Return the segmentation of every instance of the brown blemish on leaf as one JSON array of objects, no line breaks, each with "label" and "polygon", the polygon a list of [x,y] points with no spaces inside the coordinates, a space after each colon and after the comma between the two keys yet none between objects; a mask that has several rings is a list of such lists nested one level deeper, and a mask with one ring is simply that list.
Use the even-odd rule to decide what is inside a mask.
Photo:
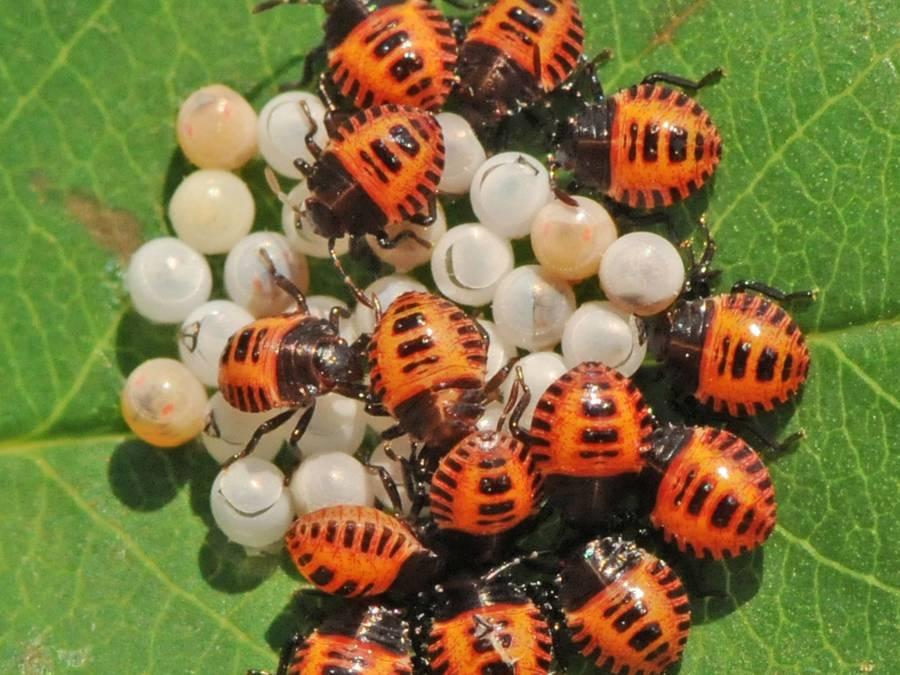
[{"label": "brown blemish on leaf", "polygon": [[94,196],[77,190],[65,191],[54,187],[44,174],[35,174],[32,178],[32,186],[41,198],[48,198],[55,201],[61,201],[69,215],[83,225],[86,231],[97,244],[113,253],[122,261],[127,260],[143,241],[142,226],[139,220],[129,211],[108,207]]},{"label": "brown blemish on leaf", "polygon": [[660,30],[656,34],[647,46],[642,52],[641,56],[645,56],[660,46],[671,42],[676,31],[694,14],[706,3],[706,0],[694,0],[683,12],[675,16]]},{"label": "brown blemish on leaf", "polygon": [[19,666],[19,672],[25,675],[37,675],[52,672],[54,663],[52,658],[43,644],[42,639],[38,637],[26,643]]}]

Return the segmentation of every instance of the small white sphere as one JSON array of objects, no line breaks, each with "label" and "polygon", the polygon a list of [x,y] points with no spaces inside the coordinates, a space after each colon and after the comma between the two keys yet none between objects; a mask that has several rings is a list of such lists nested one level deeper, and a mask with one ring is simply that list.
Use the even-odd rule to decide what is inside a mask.
[{"label": "small white sphere", "polygon": [[487,357],[486,372],[486,379],[490,379],[494,375],[507,363],[511,357],[516,355],[517,351],[515,345],[505,339],[498,329],[494,322],[483,319],[478,319],[478,323],[484,328],[489,337],[489,345]]},{"label": "small white sphere", "polygon": [[605,252],[599,270],[600,283],[607,298],[622,309],[640,316],[650,316],[663,311],[673,303],[681,291],[685,280],[685,270],[684,263],[676,247],[665,238],[649,232],[632,232],[616,240]]},{"label": "small white sphere", "polygon": [[208,300],[212,287],[212,275],[209,265],[204,257],[181,240],[173,237],[163,237],[148,241],[135,251],[130,260],[126,275],[126,285],[135,309],[141,316],[158,323],[180,323],[195,309]]},{"label": "small white sphere", "polygon": [[[425,286],[411,277],[399,274],[393,274],[378,279],[367,287],[364,292],[367,297],[377,296],[381,305],[384,312],[396,298],[408,291],[428,291]],[[357,303],[353,317],[354,326],[358,334],[369,333],[375,328],[374,310]]]},{"label": "small white sphere", "polygon": [[204,412],[207,401],[206,391],[194,375],[179,361],[166,358],[155,358],[143,362],[127,378],[123,388],[120,401],[123,418],[128,426],[138,437],[150,444],[159,447],[174,447],[190,441],[200,433],[204,423]]},{"label": "small white sphere", "polygon": [[521,238],[529,234],[532,221],[541,208],[551,200],[552,196],[548,172],[536,158],[520,152],[504,152],[490,158],[479,167],[472,180],[470,195],[473,209],[480,222],[501,236],[511,239]]},{"label": "small white sphere", "polygon": [[286,177],[298,179],[303,177],[299,170],[294,166],[293,161],[298,158],[311,163],[314,159],[305,144],[305,137],[311,128],[308,119],[300,104],[305,102],[318,128],[314,138],[320,148],[324,148],[328,140],[324,125],[325,107],[319,98],[311,93],[300,91],[289,91],[278,95],[268,101],[263,107],[259,115],[257,127],[259,150],[268,164],[277,172]]},{"label": "small white sphere", "polygon": [[317,397],[315,411],[305,432],[298,442],[298,447],[304,456],[325,453],[339,452],[353,454],[359,449],[365,434],[366,422],[363,403],[334,393]]},{"label": "small white sphere", "polygon": [[[384,468],[394,481],[401,499],[403,513],[408,512],[411,502],[405,483],[403,467],[401,463],[388,457],[385,451],[387,442],[381,442],[375,449],[367,462],[368,466],[380,467]],[[393,508],[391,500],[378,473],[370,472],[370,481],[376,501],[388,508]],[[403,436],[390,441],[391,448],[396,456],[409,458],[411,454],[411,445],[408,436]]]},{"label": "small white sphere", "polygon": [[[339,307],[347,311],[348,307],[347,304],[335,297],[323,295],[316,295],[312,296],[308,296],[306,300],[310,315],[323,319],[329,319],[332,308]],[[352,316],[344,317],[339,317],[339,335],[349,344],[356,340],[358,336],[353,323]],[[292,304],[291,309],[292,311],[296,306]]]},{"label": "small white sphere", "polygon": [[486,156],[485,151],[469,123],[462,116],[452,113],[442,112],[435,116],[442,129],[445,147],[445,164],[438,187],[441,192],[459,195],[468,192],[474,175],[479,166],[484,163]]},{"label": "small white sphere", "polygon": [[[310,194],[305,181],[296,185],[287,195],[286,202],[282,206],[282,227],[287,240],[295,251],[318,258],[329,258],[328,239],[316,233],[313,227],[305,218],[301,217],[298,224],[298,212],[303,212],[305,200]],[[349,237],[345,236],[336,240],[335,245],[335,252],[339,257],[349,252]]]},{"label": "small white sphere", "polygon": [[316,455],[303,461],[291,478],[290,491],[298,514],[305,514],[328,506],[347,505],[374,505],[374,495],[367,470],[360,462],[350,455],[338,452],[333,452]]},{"label": "small white sphere", "polygon": [[[526,408],[519,424],[526,429],[530,427],[533,413],[538,401],[548,386],[568,370],[561,356],[553,352],[544,351],[536,352],[523,357],[515,366],[522,369],[525,382],[529,386],[531,396],[529,404]],[[508,400],[516,375],[515,368],[504,382],[501,388],[505,400]]]},{"label": "small white sphere", "polygon": [[576,195],[577,208],[558,200],[550,202],[539,211],[532,224],[531,235],[531,244],[536,257],[540,264],[561,278],[571,281],[579,281],[597,273],[603,253],[617,238],[616,226],[609,214],[599,202]]},{"label": "small white sphere", "polygon": [[205,303],[191,312],[182,324],[178,340],[179,358],[207,387],[216,387],[218,383],[219,361],[229,337],[254,320],[251,314],[237,304],[226,300],[213,300]]},{"label": "small white sphere", "polygon": [[229,171],[205,169],[193,172],[180,183],[169,202],[168,213],[170,221],[177,236],[194,249],[205,254],[226,254],[239,240],[251,231],[255,215],[255,205],[252,194],[244,181]]},{"label": "small white sphere", "polygon": [[593,301],[581,305],[566,323],[562,339],[563,358],[567,366],[571,368],[585,361],[597,361],[616,369],[624,375],[631,376],[641,364],[646,354],[648,343],[635,316],[624,311],[607,301]]},{"label": "small white sphere", "polygon": [[259,253],[261,247],[267,251],[278,271],[290,279],[304,292],[308,289],[309,279],[308,264],[304,256],[293,251],[283,235],[268,230],[250,234],[235,245],[226,258],[224,277],[226,291],[229,297],[256,317],[269,316],[286,310],[293,302],[292,298],[275,284]]},{"label": "small white sphere", "polygon": [[[255,432],[263,423],[281,413],[285,409],[276,409],[258,413],[240,411],[227,403],[220,392],[216,392],[210,399],[206,409],[205,425],[201,436],[204,446],[212,457],[221,464],[243,450]],[[296,416],[276,429],[264,434],[250,456],[269,461],[275,458],[297,421]]]},{"label": "small white sphere", "polygon": [[493,431],[497,429],[497,424],[504,409],[504,403],[497,401],[491,401],[485,408],[484,412],[475,424],[478,431]]},{"label": "small white sphere", "polygon": [[290,527],[294,517],[294,509],[288,489],[284,485],[284,475],[273,463],[254,457],[249,457],[240,460],[220,471],[213,483],[210,498],[212,515],[219,529],[232,541],[253,548],[264,548],[279,541]]},{"label": "small white sphere", "polygon": [[453,227],[442,236],[435,246],[431,260],[431,268],[435,283],[441,293],[451,300],[468,306],[481,306],[490,302],[500,280],[514,267],[514,256],[511,243],[480,224],[466,224]]},{"label": "small white sphere", "polygon": [[405,273],[428,262],[431,258],[435,243],[447,232],[446,216],[442,206],[438,202],[435,221],[431,225],[425,226],[407,222],[388,224],[385,229],[387,235],[390,240],[405,231],[414,232],[419,238],[432,245],[426,246],[412,238],[404,239],[392,248],[384,248],[379,245],[375,236],[366,234],[366,240],[370,248],[380,260],[393,266],[398,273]]},{"label": "small white sphere", "polygon": [[257,118],[255,110],[239,93],[222,84],[212,84],[194,92],[181,104],[176,123],[178,142],[189,161],[204,169],[236,169],[244,165],[256,154],[257,146],[256,130]]},{"label": "small white sphere", "polygon": [[552,275],[538,265],[526,265],[515,269],[503,278],[497,288],[492,305],[493,318],[500,333],[509,342],[524,349],[531,351],[553,348],[561,338],[565,323],[575,310],[576,304],[574,293],[566,282]]}]

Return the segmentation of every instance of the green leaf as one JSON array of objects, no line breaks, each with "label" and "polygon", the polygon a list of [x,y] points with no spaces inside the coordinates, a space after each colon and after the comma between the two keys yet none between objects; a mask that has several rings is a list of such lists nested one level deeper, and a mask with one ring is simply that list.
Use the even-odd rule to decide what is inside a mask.
[{"label": "green leaf", "polygon": [[[281,558],[247,558],[213,528],[206,499],[216,466],[194,445],[171,452],[154,450],[131,438],[119,417],[117,399],[124,374],[148,356],[174,352],[172,331],[149,326],[131,312],[121,290],[121,266],[142,239],[166,233],[165,200],[189,168],[176,149],[172,123],[180,100],[196,86],[222,80],[261,104],[284,81],[298,78],[302,57],[321,40],[322,10],[295,6],[252,18],[249,3],[68,1],[4,3],[0,68],[0,380],[0,486],[0,673],[240,672],[249,667],[274,667],[277,647],[295,627],[313,625],[330,604],[310,596],[295,601],[299,578]],[[698,566],[714,595],[694,598],[695,626],[680,673],[900,672],[900,527],[896,518],[900,456],[894,451],[900,424],[900,294],[889,273],[900,252],[900,237],[890,235],[899,191],[897,69],[900,7],[889,0],[829,0],[782,3],[757,0],[584,0],[590,49],[613,48],[617,56],[601,73],[610,91],[660,69],[696,77],[721,64],[729,77],[698,95],[721,128],[726,153],[714,185],[677,213],[682,225],[705,210],[719,241],[724,284],[747,276],[789,288],[818,287],[819,301],[794,311],[813,348],[813,373],[801,405],[777,417],[786,432],[803,426],[809,435],[797,450],[770,462],[779,500],[779,526],[763,550],[727,564]],[[257,227],[277,227],[277,210],[256,162],[245,171],[260,202]],[[313,287],[345,296],[332,269],[318,264]]]}]

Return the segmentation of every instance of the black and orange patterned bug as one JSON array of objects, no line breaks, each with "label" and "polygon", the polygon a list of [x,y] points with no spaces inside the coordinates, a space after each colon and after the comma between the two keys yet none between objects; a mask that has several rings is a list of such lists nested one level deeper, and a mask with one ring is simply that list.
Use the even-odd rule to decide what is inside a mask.
[{"label": "black and orange patterned bug", "polygon": [[[341,308],[334,308],[327,320],[310,315],[304,295],[291,281],[279,273],[265,250],[260,248],[260,255],[275,283],[296,301],[296,311],[271,317],[260,318],[239,330],[230,337],[220,358],[219,377],[219,390],[230,405],[242,411],[255,413],[287,408],[260,425],[244,448],[231,459],[228,464],[251,453],[262,437],[288,421],[299,408],[304,410],[291,434],[290,441],[294,445],[305,431],[313,414],[317,396],[332,392],[361,400],[367,397],[367,388],[363,382],[364,339],[350,345],[339,335],[339,319],[350,315]],[[207,421],[208,428],[215,430],[215,419]]]},{"label": "black and orange patterned bug", "polygon": [[[324,28],[328,62],[327,78],[331,86],[359,109],[390,103],[406,105],[426,110],[435,110],[441,107],[456,82],[457,45],[450,24],[434,6],[425,0],[324,0],[322,4],[327,14]],[[260,12],[281,4],[306,4],[306,0],[272,0],[258,5],[254,11]]]},{"label": "black and orange patterned bug", "polygon": [[690,630],[691,616],[687,593],[679,578],[668,564],[619,536],[591,541],[566,560],[556,581],[562,607],[572,642],[581,653],[612,673],[635,675],[653,675],[661,673],[680,660]]},{"label": "black and orange patterned bug", "polygon": [[416,441],[444,453],[472,431],[483,413],[487,396],[498,388],[507,371],[503,369],[486,384],[488,337],[480,326],[455,304],[431,293],[414,291],[399,295],[378,319],[369,346],[370,378],[373,408],[393,416],[399,423],[393,431],[385,432],[386,437],[406,432]]},{"label": "black and orange patterned bug", "polygon": [[566,372],[548,387],[537,402],[530,429],[532,453],[545,480],[545,489],[550,499],[564,510],[568,518],[574,520],[592,519],[596,514],[609,509],[609,500],[615,498],[615,486],[635,478],[644,466],[643,452],[649,447],[650,437],[655,427],[655,419],[643,396],[633,381],[601,363],[585,362]]},{"label": "black and orange patterned bug", "polygon": [[652,445],[646,456],[649,465],[662,476],[650,522],[662,531],[667,541],[674,541],[681,551],[686,551],[695,556],[717,559],[733,557],[761,545],[773,531],[776,521],[775,495],[769,472],[756,452],[741,439],[728,431],[705,427],[670,426],[657,431]]},{"label": "black and orange patterned bug", "polygon": [[[519,369],[506,408],[499,418],[495,430],[474,431],[460,441],[441,460],[431,479],[430,490],[431,515],[440,532],[479,538],[481,543],[493,548],[496,537],[509,532],[535,514],[540,505],[542,478],[529,448],[530,436],[519,427],[519,421],[531,397]],[[500,431],[509,416],[510,434]],[[465,545],[467,557],[472,555],[472,545]]]},{"label": "black and orange patterned bug", "polygon": [[468,675],[472,673],[514,673],[518,675],[547,675],[552,659],[552,640],[549,625],[539,609],[522,588],[506,579],[499,579],[491,573],[481,579],[456,581],[438,587],[430,605],[431,621],[426,640],[426,655],[431,672],[447,675]]},{"label": "black and orange patterned bug", "polygon": [[441,567],[436,554],[421,544],[415,533],[402,521],[373,507],[361,506],[335,506],[323,508],[298,518],[285,536],[286,548],[301,574],[324,592],[349,597],[373,596],[388,592],[403,593],[419,590],[435,576]]},{"label": "black and orange patterned bug", "polygon": [[595,90],[594,100],[565,124],[557,142],[557,154],[551,165],[573,170],[576,183],[604,193],[616,202],[639,208],[665,207],[686,198],[701,188],[714,172],[721,158],[722,143],[718,130],[705,110],[688,95],[655,83],[662,82],[690,89],[698,89],[721,77],[721,69],[716,69],[697,82],[665,73],[647,75],[642,82],[608,97],[604,96],[593,70],[589,65],[588,70]]},{"label": "black and orange patterned bug", "polygon": [[494,0],[471,25],[459,53],[460,96],[463,106],[463,113],[473,125],[484,125],[515,112],[560,86],[578,66],[583,54],[584,31],[577,0]]},{"label": "black and orange patterned bug", "polygon": [[[356,673],[371,675],[411,675],[413,671],[409,627],[401,611],[377,605],[350,605],[328,619],[308,637],[294,635],[282,650],[277,675],[308,675],[326,673],[334,675]],[[264,671],[250,670],[246,675],[267,675]]]},{"label": "black and orange patterned bug", "polygon": [[[419,218],[424,225],[433,222],[436,212],[436,190],[443,171],[445,150],[442,131],[434,116],[427,112],[409,107],[388,104],[359,111],[336,125],[330,115],[325,118],[330,142],[323,151],[313,140],[318,126],[304,106],[311,129],[306,138],[307,147],[316,161],[313,165],[297,159],[294,163],[305,176],[310,195],[301,206],[292,205],[297,211],[298,225],[309,223],[316,233],[329,240],[329,248],[339,268],[333,242],[346,234],[355,239],[370,233],[376,237],[380,246],[391,249],[407,233],[390,240],[385,230],[386,225]],[[271,171],[266,171],[270,184],[283,201],[288,202]]]}]

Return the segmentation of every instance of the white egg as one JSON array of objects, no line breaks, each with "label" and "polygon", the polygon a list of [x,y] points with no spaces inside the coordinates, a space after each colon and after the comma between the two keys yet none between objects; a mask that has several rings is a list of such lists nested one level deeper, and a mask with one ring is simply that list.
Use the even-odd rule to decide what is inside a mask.
[{"label": "white egg", "polygon": [[565,363],[570,368],[586,361],[597,361],[616,369],[624,375],[631,376],[641,364],[647,351],[648,343],[638,319],[607,301],[591,301],[580,306],[566,323],[562,339],[562,350]]},{"label": "white egg", "polygon": [[126,275],[126,286],[135,309],[141,316],[158,323],[180,323],[195,309],[208,300],[212,287],[212,277],[210,268],[205,258],[181,240],[171,237],[163,237],[148,241],[135,251],[130,260]]},{"label": "white egg", "polygon": [[294,517],[294,509],[288,490],[284,485],[284,475],[273,463],[254,457],[246,457],[220,471],[213,483],[210,498],[212,515],[219,529],[232,541],[253,548],[264,548],[279,541],[290,527]]},{"label": "white egg", "polygon": [[470,199],[476,216],[483,225],[503,237],[516,240],[529,234],[533,220],[542,207],[550,201],[552,197],[548,172],[536,158],[520,152],[503,152],[492,157],[480,165],[473,178],[470,191]]},{"label": "white egg", "polygon": [[[257,429],[265,422],[283,412],[285,409],[275,409],[258,413],[244,412],[233,407],[227,403],[220,392],[216,392],[210,399],[206,409],[205,424],[201,437],[205,448],[216,461],[221,464],[243,450]],[[297,421],[295,416],[282,425],[263,435],[250,456],[260,459],[271,461],[275,458]]]},{"label": "white egg", "polygon": [[216,387],[218,383],[219,361],[229,337],[254,320],[251,314],[237,304],[226,300],[213,300],[205,303],[191,312],[182,324],[178,339],[179,358],[207,387]]},{"label": "white egg", "polygon": [[533,413],[538,401],[548,386],[568,370],[560,356],[554,352],[542,351],[530,354],[524,357],[516,364],[516,368],[505,381],[501,387],[505,401],[508,400],[514,382],[517,368],[522,368],[525,384],[530,388],[530,401],[523,414],[519,425],[526,429],[530,426]]},{"label": "white egg", "polygon": [[501,279],[514,268],[514,257],[511,243],[480,224],[464,224],[450,228],[435,245],[431,260],[431,268],[435,283],[442,294],[457,303],[472,306],[482,306],[490,302]]},{"label": "white egg", "polygon": [[442,129],[445,148],[445,164],[438,187],[441,192],[458,195],[468,192],[475,172],[486,159],[486,153],[474,131],[467,121],[459,115],[443,111],[435,116]]},{"label": "white egg", "polygon": [[648,316],[660,313],[670,306],[681,292],[685,278],[684,263],[676,247],[665,238],[649,232],[632,232],[616,240],[605,252],[599,270],[600,284],[607,298],[623,310],[642,316]]},{"label": "white egg", "polygon": [[224,276],[226,292],[232,300],[246,309],[256,317],[269,316],[286,310],[294,300],[274,282],[260,255],[260,249],[265,249],[278,271],[287,277],[305,293],[309,283],[309,272],[307,260],[303,255],[293,251],[283,235],[268,230],[250,234],[235,245],[226,258]]},{"label": "white egg", "polygon": [[178,142],[189,161],[204,169],[221,169],[232,170],[245,165],[257,152],[256,126],[257,118],[255,110],[239,93],[222,84],[212,84],[192,92],[179,109],[176,124]]},{"label": "white egg", "polygon": [[328,506],[347,505],[374,505],[374,495],[367,470],[360,462],[350,455],[338,452],[332,452],[316,455],[304,460],[292,476],[290,484],[290,491],[298,514],[305,514]]},{"label": "white egg", "polygon": [[488,335],[489,339],[489,345],[487,357],[486,372],[486,380],[492,378],[517,352],[515,345],[505,339],[498,329],[495,323],[491,321],[483,319],[478,319],[478,323],[484,328]]},{"label": "white egg", "polygon": [[310,93],[301,91],[289,91],[280,94],[269,100],[260,111],[257,127],[259,149],[267,163],[280,174],[290,178],[301,179],[303,174],[294,166],[294,159],[301,159],[312,164],[314,160],[306,145],[305,138],[310,129],[309,119],[301,106],[304,102],[318,128],[313,138],[320,147],[324,148],[328,140],[324,124],[326,108],[318,97]]},{"label": "white egg", "polygon": [[366,423],[363,403],[335,393],[319,396],[316,400],[315,411],[305,432],[299,440],[297,445],[305,457],[315,454],[340,452],[351,454],[358,450],[365,435]]},{"label": "white egg", "polygon": [[556,345],[561,338],[565,323],[574,311],[576,305],[574,293],[567,283],[536,265],[526,265],[515,269],[504,277],[497,286],[492,305],[493,317],[498,330],[507,342],[530,351],[549,349]]},{"label": "white egg", "polygon": [[597,273],[603,254],[617,237],[616,227],[608,212],[598,202],[579,196],[574,196],[578,206],[572,206],[558,200],[546,204],[537,214],[532,224],[531,235],[532,248],[539,263],[554,274],[569,281],[579,281]]},{"label": "white egg", "polygon": [[252,194],[244,181],[229,171],[205,169],[194,172],[183,179],[173,194],[168,207],[169,219],[177,237],[202,254],[226,254],[239,240],[251,231],[255,215],[255,205]]}]

